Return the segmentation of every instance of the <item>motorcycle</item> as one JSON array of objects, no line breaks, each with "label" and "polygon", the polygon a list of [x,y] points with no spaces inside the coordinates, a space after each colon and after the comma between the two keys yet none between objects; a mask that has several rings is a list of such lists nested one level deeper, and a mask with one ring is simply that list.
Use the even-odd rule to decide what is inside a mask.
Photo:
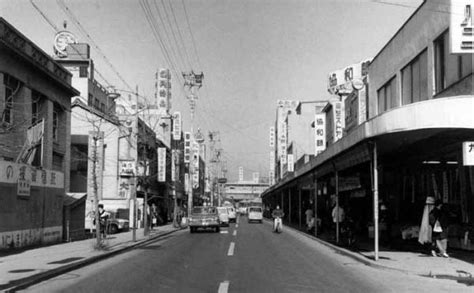
[{"label": "motorcycle", "polygon": [[273,232],[277,233],[281,233],[282,231],[282,219],[279,217],[275,217],[274,219]]}]

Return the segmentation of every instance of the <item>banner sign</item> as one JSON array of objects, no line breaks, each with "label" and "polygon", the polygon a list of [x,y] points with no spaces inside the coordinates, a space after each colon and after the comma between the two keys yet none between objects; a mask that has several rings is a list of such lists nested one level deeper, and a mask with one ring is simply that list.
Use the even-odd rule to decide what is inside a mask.
[{"label": "banner sign", "polygon": [[165,182],[166,180],[166,148],[162,148],[160,147],[157,152],[158,154],[158,182]]},{"label": "banner sign", "polygon": [[326,117],[324,113],[319,113],[315,114],[315,151],[315,156],[319,155],[321,153],[325,150],[326,146]]},{"label": "banner sign", "polygon": [[64,177],[63,173],[56,171],[52,171],[44,169],[39,170],[34,167],[33,166],[6,161],[0,161],[0,183],[5,183],[17,185],[21,185],[21,195],[27,195],[27,189],[32,186],[39,187],[64,188]]},{"label": "banner sign", "polygon": [[175,112],[173,115],[173,139],[179,141],[181,138],[182,127],[181,124],[182,124],[181,117],[181,113],[179,112]]},{"label": "banner sign", "polygon": [[450,41],[450,53],[455,54],[464,54],[468,53],[470,54],[474,53],[474,36],[473,31],[474,27],[473,18],[473,6],[472,0],[451,0],[451,10],[449,14],[450,18],[450,25],[449,29]]}]

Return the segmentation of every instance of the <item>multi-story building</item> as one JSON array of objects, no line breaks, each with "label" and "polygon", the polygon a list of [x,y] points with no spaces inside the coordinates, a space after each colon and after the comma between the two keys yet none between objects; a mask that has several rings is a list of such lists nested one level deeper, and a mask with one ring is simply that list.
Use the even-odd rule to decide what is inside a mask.
[{"label": "multi-story building", "polygon": [[0,249],[12,248],[58,242],[62,240],[62,208],[65,191],[69,189],[70,143],[70,127],[71,123],[70,108],[70,99],[80,93],[71,86],[72,75],[64,68],[6,21],[0,17],[0,172],[0,191],[2,195],[0,201]]},{"label": "multi-story building", "polygon": [[[303,192],[302,200],[311,203],[324,224],[332,220],[326,217],[334,205],[341,205],[350,210],[351,216],[358,224],[360,236],[373,237],[374,225],[379,221],[379,199],[391,214],[391,225],[379,225],[384,235],[391,235],[394,241],[415,237],[421,221],[420,215],[428,195],[442,200],[451,212],[451,224],[449,228],[449,242],[451,246],[474,249],[472,234],[474,214],[474,178],[472,170],[474,137],[474,90],[472,36],[464,34],[466,27],[472,27],[472,14],[468,13],[469,1],[456,1],[450,6],[435,0],[425,0],[372,60],[368,68],[368,96],[360,94],[364,81],[351,84],[359,93],[350,97],[351,111],[357,109],[357,117],[346,108],[345,115],[350,124],[341,138],[328,145],[326,149],[298,171],[264,193],[264,200],[271,204],[279,203],[287,209],[298,204],[294,195]],[[360,97],[367,98],[365,110],[361,105]],[[314,186],[310,192],[302,191],[302,186]]]}]

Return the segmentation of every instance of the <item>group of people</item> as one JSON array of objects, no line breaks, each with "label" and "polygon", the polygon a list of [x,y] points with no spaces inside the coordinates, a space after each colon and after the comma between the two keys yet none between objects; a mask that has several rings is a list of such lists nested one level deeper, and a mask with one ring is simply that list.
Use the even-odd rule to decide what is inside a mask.
[{"label": "group of people", "polygon": [[423,214],[418,240],[422,244],[426,244],[430,245],[431,254],[436,257],[440,256],[448,258],[447,249],[448,227],[448,220],[449,216],[448,213],[444,207],[442,200],[438,199],[436,200],[432,197],[427,197]]}]

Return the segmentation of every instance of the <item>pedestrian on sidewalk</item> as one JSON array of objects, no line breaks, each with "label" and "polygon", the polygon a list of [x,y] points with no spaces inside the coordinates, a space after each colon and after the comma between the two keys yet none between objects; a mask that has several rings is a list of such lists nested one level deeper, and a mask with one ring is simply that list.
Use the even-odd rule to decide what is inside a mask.
[{"label": "pedestrian on sidewalk", "polygon": [[435,208],[431,211],[430,216],[430,223],[433,227],[432,234],[433,238],[436,242],[437,248],[438,246],[440,256],[449,257],[447,253],[447,244],[448,230],[447,232],[448,224],[448,214],[444,206],[442,201],[439,199],[435,201]]},{"label": "pedestrian on sidewalk", "polygon": [[313,217],[313,210],[309,207],[308,207],[305,212],[306,220],[306,224],[307,230],[309,233],[314,226],[314,222],[312,223],[311,224]]},{"label": "pedestrian on sidewalk", "polygon": [[436,246],[432,240],[432,232],[433,228],[430,224],[429,217],[431,212],[434,208],[435,201],[434,197],[427,197],[426,199],[421,222],[418,239],[418,242],[423,245],[430,248],[429,250],[433,256],[436,256]]},{"label": "pedestrian on sidewalk", "polygon": [[109,213],[105,211],[103,203],[98,205],[99,213],[99,224],[100,234],[105,240],[107,235],[106,234],[107,222],[109,215]]}]

